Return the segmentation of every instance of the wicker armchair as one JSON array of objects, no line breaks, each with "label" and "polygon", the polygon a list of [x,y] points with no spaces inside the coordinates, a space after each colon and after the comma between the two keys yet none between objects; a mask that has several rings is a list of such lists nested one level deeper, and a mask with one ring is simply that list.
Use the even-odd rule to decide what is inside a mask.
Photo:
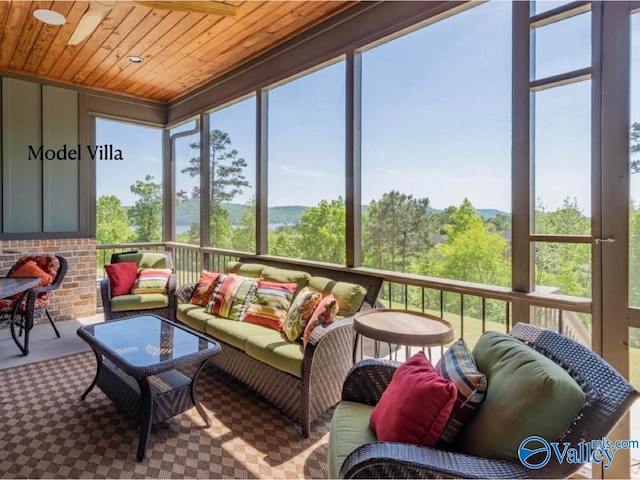
[{"label": "wicker armchair", "polygon": [[[175,293],[177,285],[177,278],[175,273],[172,273],[169,279],[166,297],[164,304],[160,305],[153,304],[149,307],[142,302],[134,308],[126,310],[116,309],[112,308],[112,301],[113,297],[111,291],[110,281],[108,277],[99,281],[105,321],[109,320],[134,316],[141,314],[154,314],[166,319],[173,320],[175,317]],[[173,258],[171,252],[167,251],[138,250],[125,252],[116,253],[111,256],[111,264],[127,261],[135,261],[140,266],[150,268],[166,268],[174,270]],[[160,253],[163,257],[153,264],[144,264],[146,254],[154,255],[156,258]],[[127,295],[127,297],[142,297],[154,294],[144,294],[142,295]]]},{"label": "wicker armchair", "polygon": [[[50,302],[50,292],[59,288],[68,270],[68,263],[64,257],[51,255],[27,255],[20,258],[12,267],[6,276],[11,276],[13,271],[31,259],[41,268],[53,277],[52,283],[46,286],[30,289],[25,298],[19,295],[0,301],[0,321],[11,321],[10,328],[12,336],[16,344],[25,356],[29,354],[29,336],[34,324],[34,318],[43,314],[46,315],[57,337],[60,338],[60,334],[47,308]],[[24,339],[20,339],[24,330]]]},{"label": "wicker armchair", "polygon": [[[561,437],[562,441],[576,445],[582,441],[601,438],[609,433],[638,397],[638,392],[609,365],[594,353],[576,342],[557,333],[526,324],[518,323],[509,334],[526,343],[565,369],[584,391],[586,397],[585,406]],[[553,455],[547,465],[537,470],[530,470],[519,463],[475,457],[455,452],[399,443],[373,442],[361,446],[348,455],[340,469],[340,478],[565,478],[577,471],[581,464],[558,463]],[[342,400],[375,406],[391,379],[398,364],[383,360],[364,360],[352,368],[343,387]]]}]

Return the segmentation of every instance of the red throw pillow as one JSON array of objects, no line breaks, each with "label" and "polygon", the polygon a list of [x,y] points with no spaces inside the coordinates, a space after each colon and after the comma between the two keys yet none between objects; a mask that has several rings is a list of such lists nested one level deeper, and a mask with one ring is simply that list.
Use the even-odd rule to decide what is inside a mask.
[{"label": "red throw pillow", "polygon": [[9,276],[14,278],[31,277],[39,277],[41,280],[37,287],[41,287],[50,285],[53,277],[46,272],[41,269],[33,260],[28,260],[27,262],[12,271]]},{"label": "red throw pillow", "polygon": [[419,352],[398,368],[393,377],[370,416],[370,426],[379,441],[407,443],[425,446],[435,446],[450,417],[457,395],[457,388],[454,383],[441,377],[426,358],[424,352]]},{"label": "red throw pillow", "polygon": [[130,294],[132,289],[135,284],[137,277],[137,266],[136,262],[120,262],[122,263],[117,263],[105,265],[104,267],[110,281],[112,296],[117,296]]}]

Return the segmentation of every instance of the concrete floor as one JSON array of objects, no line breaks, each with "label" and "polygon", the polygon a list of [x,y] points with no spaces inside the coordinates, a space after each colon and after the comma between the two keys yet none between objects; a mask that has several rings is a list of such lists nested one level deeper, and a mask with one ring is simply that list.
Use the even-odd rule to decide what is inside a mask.
[{"label": "concrete floor", "polygon": [[29,356],[23,356],[11,337],[8,325],[0,329],[0,369],[3,369],[50,359],[90,350],[89,346],[77,336],[76,331],[82,326],[104,321],[102,314],[97,316],[76,320],[71,320],[55,323],[62,338],[57,338],[52,328],[48,322],[36,326],[32,329],[29,344]]}]

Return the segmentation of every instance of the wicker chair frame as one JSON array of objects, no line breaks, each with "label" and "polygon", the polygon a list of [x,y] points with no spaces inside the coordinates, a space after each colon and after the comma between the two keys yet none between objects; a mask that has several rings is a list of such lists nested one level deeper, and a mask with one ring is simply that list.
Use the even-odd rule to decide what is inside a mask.
[{"label": "wicker chair frame", "polygon": [[[53,282],[47,286],[36,288],[32,288],[27,295],[24,309],[20,309],[20,302],[16,302],[13,311],[0,313],[0,321],[11,321],[10,327],[12,336],[15,342],[25,357],[29,352],[29,340],[30,332],[34,325],[34,318],[45,314],[57,337],[60,338],[60,334],[47,308],[48,304],[40,308],[36,308],[36,300],[39,295],[44,293],[53,291],[59,288],[68,270],[68,262],[64,257],[55,255],[59,262],[59,267]],[[6,276],[10,276],[14,268],[12,267]],[[24,330],[24,341],[19,340]],[[19,332],[15,333],[17,327]]]},{"label": "wicker chair frame", "polygon": [[[305,437],[309,436],[311,425],[314,420],[340,401],[343,382],[349,370],[353,365],[352,356],[354,333],[352,326],[353,317],[348,317],[325,325],[321,325],[313,331],[304,353],[302,378],[275,369],[248,355],[243,351],[216,339],[222,346],[221,352],[210,359],[210,363],[243,383],[300,426]],[[336,281],[343,281],[360,284],[368,290],[361,309],[371,308],[368,300],[374,303],[382,284],[382,279],[358,273],[326,270],[319,267],[310,268],[262,259],[239,259],[247,263],[257,263],[282,268],[303,270],[315,275],[329,277]],[[188,303],[196,284],[192,283],[179,287],[176,292],[177,304]]]},{"label": "wicker chair frame", "polygon": [[[177,277],[175,273],[172,273],[169,279],[167,293],[169,302],[167,307],[151,309],[122,311],[116,312],[111,310],[111,289],[110,282],[108,277],[101,279],[99,283],[105,321],[122,318],[126,318],[142,314],[153,314],[169,320],[174,320],[175,310],[175,294],[177,286]],[[175,271],[172,253],[168,251],[138,250],[112,254],[110,263],[118,263],[121,255],[135,253],[162,253],[166,255],[167,259],[167,267]]]},{"label": "wicker chair frame", "polygon": [[[586,395],[585,405],[558,440],[576,445],[582,441],[601,438],[609,433],[638,397],[638,392],[613,368],[593,352],[574,341],[557,333],[519,322],[509,334],[529,345],[565,369],[576,381]],[[359,447],[346,458],[340,470],[340,478],[565,478],[574,473],[580,468],[579,464],[558,463],[553,456],[547,465],[537,470],[528,469],[519,463],[475,457],[456,452],[405,444],[382,442],[374,442]],[[366,360],[359,363],[350,371],[343,387],[342,399],[375,406],[389,383],[398,364],[383,360]]]}]

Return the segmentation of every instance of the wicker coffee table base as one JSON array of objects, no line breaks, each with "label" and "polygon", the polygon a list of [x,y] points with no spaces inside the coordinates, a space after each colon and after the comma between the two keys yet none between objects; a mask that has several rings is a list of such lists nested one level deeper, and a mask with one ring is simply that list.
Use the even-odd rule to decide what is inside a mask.
[{"label": "wicker coffee table base", "polygon": [[83,401],[96,385],[124,412],[136,421],[140,426],[140,436],[137,453],[137,460],[142,461],[145,456],[151,425],[160,422],[167,420],[195,406],[198,412],[208,427],[211,426],[211,422],[198,400],[195,388],[197,377],[209,359],[205,360],[199,365],[192,378],[177,370],[166,371],[159,374],[138,378],[134,378],[121,370],[110,361],[94,350],[97,361],[97,371],[94,380],[81,396]]}]

